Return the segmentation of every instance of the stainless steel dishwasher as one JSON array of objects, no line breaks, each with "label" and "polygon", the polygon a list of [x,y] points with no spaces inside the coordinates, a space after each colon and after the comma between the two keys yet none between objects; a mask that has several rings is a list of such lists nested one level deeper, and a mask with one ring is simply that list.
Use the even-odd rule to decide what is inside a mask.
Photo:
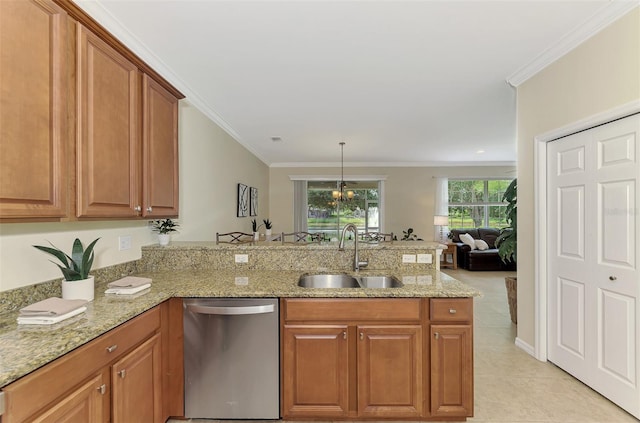
[{"label": "stainless steel dishwasher", "polygon": [[279,316],[277,299],[208,299],[185,299],[183,303],[184,313],[185,418],[238,419],[279,419]]}]

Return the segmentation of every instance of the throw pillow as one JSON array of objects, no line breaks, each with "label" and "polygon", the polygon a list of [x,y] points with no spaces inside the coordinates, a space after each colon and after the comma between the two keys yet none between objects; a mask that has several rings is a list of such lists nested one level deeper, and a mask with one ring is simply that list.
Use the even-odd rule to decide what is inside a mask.
[{"label": "throw pillow", "polygon": [[479,250],[483,251],[489,249],[489,247],[488,243],[483,240],[477,239],[479,240],[475,240],[475,247]]},{"label": "throw pillow", "polygon": [[460,234],[460,240],[465,244],[470,246],[472,250],[476,248],[475,241],[473,237],[469,234],[465,234],[467,233],[463,234]]}]

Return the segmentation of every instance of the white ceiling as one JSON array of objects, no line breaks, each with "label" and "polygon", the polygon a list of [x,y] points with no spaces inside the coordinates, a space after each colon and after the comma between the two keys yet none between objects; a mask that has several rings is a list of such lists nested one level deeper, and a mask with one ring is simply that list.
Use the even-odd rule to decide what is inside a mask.
[{"label": "white ceiling", "polygon": [[[204,112],[269,166],[336,164],[340,159],[339,142],[344,140],[346,165],[407,165],[514,164],[516,160],[516,90],[505,81],[567,39],[611,8],[611,0],[533,1],[339,1],[79,0],[79,4],[188,96],[187,100]],[[282,141],[272,142],[274,136],[282,137]]]}]

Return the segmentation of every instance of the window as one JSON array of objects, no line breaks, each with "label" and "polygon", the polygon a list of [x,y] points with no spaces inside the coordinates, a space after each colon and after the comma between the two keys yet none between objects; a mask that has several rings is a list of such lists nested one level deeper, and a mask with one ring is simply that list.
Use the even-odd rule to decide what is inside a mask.
[{"label": "window", "polygon": [[324,232],[327,239],[339,238],[339,232],[347,223],[354,223],[360,232],[371,231],[380,231],[380,199],[378,181],[348,181],[346,191],[354,191],[353,199],[341,202],[335,200],[332,194],[337,188],[339,182],[333,181],[307,181],[307,231],[312,232]]},{"label": "window", "polygon": [[507,204],[502,202],[502,197],[511,180],[448,180],[449,228],[466,228],[485,227],[502,228],[508,226],[505,214]]}]

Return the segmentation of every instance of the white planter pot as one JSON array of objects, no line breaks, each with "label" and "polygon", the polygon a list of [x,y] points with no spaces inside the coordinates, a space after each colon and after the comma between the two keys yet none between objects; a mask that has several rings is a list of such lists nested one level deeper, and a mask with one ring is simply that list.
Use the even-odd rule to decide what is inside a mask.
[{"label": "white planter pot", "polygon": [[258,241],[260,236],[259,232],[254,232],[254,241]]},{"label": "white planter pot", "polygon": [[90,275],[87,279],[76,281],[70,281],[62,280],[62,299],[81,299],[89,301],[94,301],[94,276]]},{"label": "white planter pot", "polygon": [[272,229],[265,229],[265,235],[268,237],[272,235]]},{"label": "white planter pot", "polygon": [[158,234],[158,237],[159,243],[161,246],[165,246],[169,245],[171,239],[171,235],[169,234]]}]

